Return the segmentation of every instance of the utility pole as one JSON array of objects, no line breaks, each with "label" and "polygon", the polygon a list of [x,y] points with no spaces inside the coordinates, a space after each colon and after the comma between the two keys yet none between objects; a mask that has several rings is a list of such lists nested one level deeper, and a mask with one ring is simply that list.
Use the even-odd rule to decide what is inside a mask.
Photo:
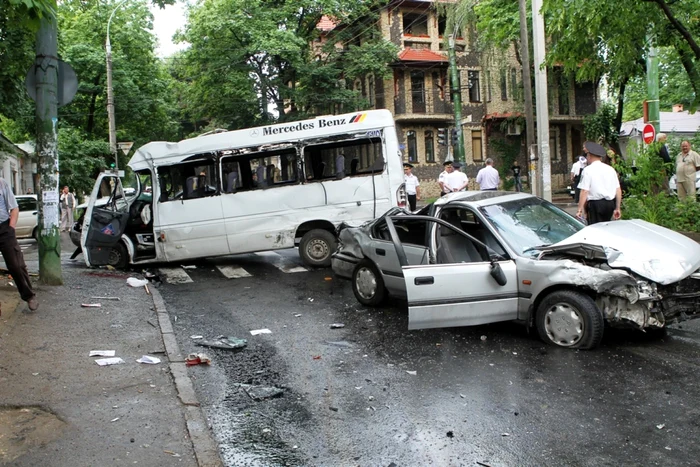
[{"label": "utility pole", "polygon": [[461,105],[461,93],[459,77],[456,61],[454,34],[451,34],[448,40],[448,50],[451,82],[452,94],[452,101],[454,106],[455,130],[457,133],[458,144],[454,147],[455,161],[465,163],[464,146],[464,140],[462,128]]},{"label": "utility pole", "polygon": [[532,0],[533,34],[533,42],[535,69],[536,107],[537,126],[538,156],[540,161],[542,190],[538,190],[540,196],[551,203],[552,198],[551,185],[551,166],[550,162],[548,104],[547,87],[547,72],[545,66],[545,44],[544,21],[540,12],[542,5],[542,0]]},{"label": "utility pole", "polygon": [[111,22],[116,12],[127,0],[122,0],[113,10],[108,20],[107,26],[106,45],[105,43],[106,55],[107,89],[107,107],[109,126],[109,137],[110,151],[114,158],[115,164],[114,172],[118,173],[119,166],[118,161],[118,156],[116,136],[116,127],[114,109],[114,101],[112,79],[112,55],[110,37],[110,30]]},{"label": "utility pole", "polygon": [[39,274],[41,282],[48,285],[59,285],[63,284],[60,261],[59,202],[58,186],[59,180],[59,165],[57,149],[57,136],[58,76],[57,41],[57,21],[55,16],[43,16],[37,36],[35,65],[36,69],[36,148],[40,177],[38,226],[40,230],[39,243]]},{"label": "utility pole", "polygon": [[[524,103],[526,123],[526,153],[528,160],[528,166],[531,166],[530,156],[530,149],[535,142],[535,128],[533,108],[530,67],[529,44],[529,36],[527,24],[526,0],[519,0],[520,29],[521,49],[520,53],[522,62],[523,74],[523,81]],[[531,190],[535,193],[536,182],[530,174],[530,184]]]},{"label": "utility pole", "polygon": [[660,114],[659,91],[659,67],[658,50],[654,44],[654,37],[648,36],[651,43],[646,61],[647,73],[647,100],[648,122],[654,126],[657,136],[660,131]]}]

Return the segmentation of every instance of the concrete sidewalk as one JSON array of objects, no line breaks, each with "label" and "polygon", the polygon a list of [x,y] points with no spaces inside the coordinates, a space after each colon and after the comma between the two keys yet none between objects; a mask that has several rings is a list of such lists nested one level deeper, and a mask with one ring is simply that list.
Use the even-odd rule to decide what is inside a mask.
[{"label": "concrete sidewalk", "polygon": [[[128,274],[85,268],[83,264],[63,265],[64,286],[36,288],[41,308],[31,313],[25,303],[19,301],[16,289],[6,286],[0,287],[1,314],[0,319],[0,465],[35,466],[39,465],[68,466],[144,465],[149,466],[220,466],[221,460],[200,409],[188,394],[183,402],[182,393],[192,389],[182,363],[174,363],[179,375],[174,375],[160,326],[169,328],[170,323],[157,291],[152,291],[160,305],[157,314],[154,299],[144,287],[132,288],[126,282]],[[98,366],[89,354],[90,350],[115,350],[125,363],[112,366]],[[152,365],[135,362],[143,355],[159,357],[163,363]],[[84,303],[101,303],[99,308],[80,307]],[[118,297],[120,300],[108,300],[94,297]],[[7,276],[1,276],[0,284],[7,284]],[[180,352],[170,344],[169,352]]]}]

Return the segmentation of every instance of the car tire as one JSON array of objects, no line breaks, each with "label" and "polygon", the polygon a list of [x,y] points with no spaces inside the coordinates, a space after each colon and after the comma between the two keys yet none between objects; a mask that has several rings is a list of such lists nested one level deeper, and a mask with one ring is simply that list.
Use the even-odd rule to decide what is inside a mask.
[{"label": "car tire", "polygon": [[114,246],[110,252],[108,260],[108,265],[118,269],[122,269],[126,267],[128,263],[128,254],[126,249],[123,243],[119,242]]},{"label": "car tire", "polygon": [[540,338],[547,343],[552,345],[569,348],[584,349],[592,349],[599,345],[603,336],[605,320],[602,313],[593,300],[586,294],[572,290],[560,290],[548,294],[542,301],[538,307],[536,317],[536,325]]},{"label": "car tire", "polygon": [[384,283],[381,274],[373,263],[368,260],[363,260],[355,266],[352,275],[352,289],[357,300],[363,305],[373,307],[377,307],[383,304],[387,295]]},{"label": "car tire", "polygon": [[313,267],[327,267],[331,266],[332,254],[336,251],[337,243],[335,236],[329,231],[320,229],[315,229],[308,232],[303,236],[299,245],[299,254],[304,263]]}]

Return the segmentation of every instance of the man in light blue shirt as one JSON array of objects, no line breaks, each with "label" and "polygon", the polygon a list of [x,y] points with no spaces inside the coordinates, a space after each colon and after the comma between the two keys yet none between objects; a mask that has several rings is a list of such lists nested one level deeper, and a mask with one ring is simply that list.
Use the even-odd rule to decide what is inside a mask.
[{"label": "man in light blue shirt", "polygon": [[26,264],[15,234],[15,228],[19,215],[19,211],[18,204],[13,193],[5,180],[0,177],[0,249],[6,265],[16,285],[22,299],[28,303],[29,309],[33,311],[38,308],[38,302],[32,287]]}]

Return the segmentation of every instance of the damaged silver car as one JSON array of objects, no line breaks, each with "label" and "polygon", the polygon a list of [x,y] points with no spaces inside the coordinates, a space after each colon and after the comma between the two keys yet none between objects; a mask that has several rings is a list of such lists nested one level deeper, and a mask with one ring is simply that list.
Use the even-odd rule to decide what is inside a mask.
[{"label": "damaged silver car", "polygon": [[529,194],[487,191],[454,193],[441,198],[414,215],[396,207],[377,219],[357,227],[342,225],[339,229],[339,247],[331,262],[336,275],[350,279],[355,296],[365,306],[380,306],[388,295],[407,299],[409,311],[409,329],[467,326],[515,319],[536,329],[544,341],[557,346],[585,349],[595,348],[601,341],[606,321],[612,326],[632,327],[649,332],[663,331],[667,324],[700,315],[700,244],[678,233],[641,220],[616,221],[587,226],[553,204]]}]

